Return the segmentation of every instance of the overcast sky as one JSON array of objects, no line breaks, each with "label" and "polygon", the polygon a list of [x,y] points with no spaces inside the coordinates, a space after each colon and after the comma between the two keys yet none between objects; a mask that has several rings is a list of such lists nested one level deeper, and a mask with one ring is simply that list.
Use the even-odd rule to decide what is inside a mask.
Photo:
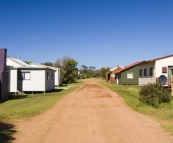
[{"label": "overcast sky", "polygon": [[54,62],[58,59],[64,56],[68,56],[74,59],[79,63],[78,68],[82,65],[90,66],[94,66],[98,69],[102,67],[113,67],[117,65],[125,66],[137,61],[154,59],[166,55],[173,54],[173,0],[0,0],[0,47],[7,48],[7,52],[8,56],[16,57],[20,56],[22,60],[31,61],[37,63],[50,62]]}]

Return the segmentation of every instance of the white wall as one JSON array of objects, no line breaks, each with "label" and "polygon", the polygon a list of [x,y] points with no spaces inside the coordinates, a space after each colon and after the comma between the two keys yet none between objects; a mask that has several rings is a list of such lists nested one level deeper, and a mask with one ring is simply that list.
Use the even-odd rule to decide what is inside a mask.
[{"label": "white wall", "polygon": [[22,72],[25,71],[29,71],[30,73],[30,80],[18,80],[18,82],[19,86],[17,87],[21,87],[23,88],[18,90],[23,91],[45,91],[45,70],[22,70]]},{"label": "white wall", "polygon": [[9,70],[10,78],[10,92],[17,92],[17,69],[11,69]]},{"label": "white wall", "polygon": [[[139,75],[139,85],[143,85],[149,83],[155,83],[156,81],[156,73],[155,62],[151,62],[153,63],[146,63],[139,65],[139,70],[142,69],[143,73],[142,71],[142,76]],[[153,66],[153,76],[150,76],[149,73],[149,69],[152,68]],[[147,76],[144,76],[144,69],[146,69],[147,67]]]},{"label": "white wall", "polygon": [[167,73],[162,73],[162,67],[167,67],[168,70],[168,67],[169,66],[173,66],[173,57],[168,57],[170,58],[160,59],[162,60],[157,60],[155,66],[156,64],[156,77],[160,77],[160,75],[165,75],[167,78],[168,76],[168,71],[167,72]]},{"label": "white wall", "polygon": [[54,85],[56,86],[60,86],[62,83],[62,73],[60,68],[53,67],[49,66],[43,65],[32,63],[31,62],[30,66],[35,67],[47,67],[53,70],[55,70],[55,81]]},{"label": "white wall", "polygon": [[59,86],[60,85],[59,82],[59,77],[60,79],[59,74],[59,70],[56,70],[55,73],[55,86]]}]

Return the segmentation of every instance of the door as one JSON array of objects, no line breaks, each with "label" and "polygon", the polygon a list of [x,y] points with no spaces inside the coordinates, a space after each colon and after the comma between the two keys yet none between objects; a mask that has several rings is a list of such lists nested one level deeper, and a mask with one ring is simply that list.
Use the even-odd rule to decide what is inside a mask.
[{"label": "door", "polygon": [[168,66],[168,84],[171,84],[171,82],[172,70],[171,70],[173,67],[173,66]]}]

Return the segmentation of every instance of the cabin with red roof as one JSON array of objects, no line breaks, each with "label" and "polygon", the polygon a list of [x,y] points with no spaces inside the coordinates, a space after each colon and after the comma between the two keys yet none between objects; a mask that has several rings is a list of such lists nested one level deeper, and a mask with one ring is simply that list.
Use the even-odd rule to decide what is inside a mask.
[{"label": "cabin with red roof", "polygon": [[116,84],[129,85],[138,85],[139,71],[139,64],[145,61],[139,61],[141,62],[136,62],[127,66],[125,66],[125,67],[114,72],[115,76],[115,82]]},{"label": "cabin with red roof", "polygon": [[115,67],[111,69],[110,70],[107,74],[106,72],[106,82],[115,83],[115,72],[118,70],[124,68],[122,67],[118,65],[118,66]]}]

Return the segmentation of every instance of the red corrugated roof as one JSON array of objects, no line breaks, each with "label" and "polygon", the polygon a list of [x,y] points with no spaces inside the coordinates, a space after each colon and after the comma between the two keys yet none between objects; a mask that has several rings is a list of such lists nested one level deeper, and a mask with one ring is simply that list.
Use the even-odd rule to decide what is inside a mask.
[{"label": "red corrugated roof", "polygon": [[123,67],[125,68],[120,69],[113,73],[118,73],[133,67],[138,65],[146,61],[139,61],[141,62],[136,62],[127,66]]},{"label": "red corrugated roof", "polygon": [[119,67],[113,71],[111,72],[114,73],[115,73],[120,70],[124,68],[121,67]]}]

